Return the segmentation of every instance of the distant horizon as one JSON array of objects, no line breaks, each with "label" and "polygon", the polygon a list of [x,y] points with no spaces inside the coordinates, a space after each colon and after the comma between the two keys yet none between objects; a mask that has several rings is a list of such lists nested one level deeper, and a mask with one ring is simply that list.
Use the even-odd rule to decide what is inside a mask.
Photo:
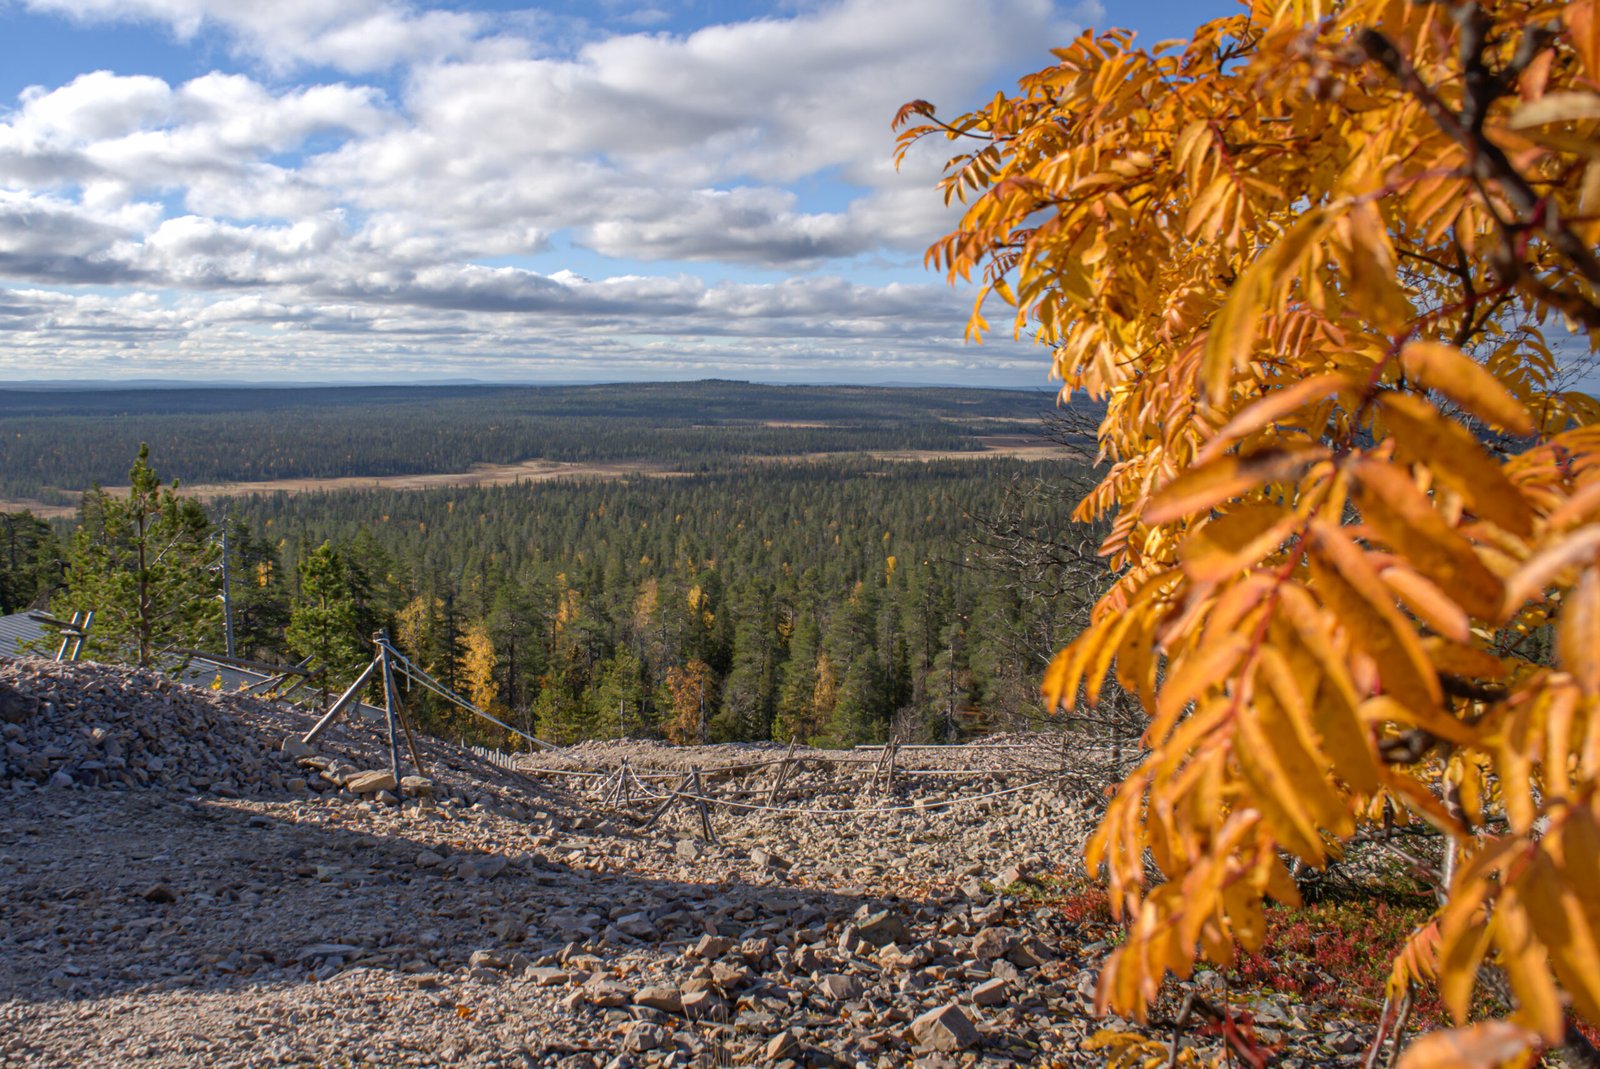
[{"label": "distant horizon", "polygon": [[366,379],[359,380],[235,381],[222,380],[141,378],[120,380],[80,380],[76,379],[0,380],[0,390],[75,390],[98,391],[152,389],[207,389],[412,388],[471,387],[492,388],[515,387],[520,388],[690,384],[715,382],[782,387],[984,390],[1059,394],[1059,385],[1046,382],[1037,387],[1025,385],[985,384],[962,381],[877,380],[873,381],[772,380],[715,375],[692,378],[564,380],[522,380],[454,379],[389,381]]}]

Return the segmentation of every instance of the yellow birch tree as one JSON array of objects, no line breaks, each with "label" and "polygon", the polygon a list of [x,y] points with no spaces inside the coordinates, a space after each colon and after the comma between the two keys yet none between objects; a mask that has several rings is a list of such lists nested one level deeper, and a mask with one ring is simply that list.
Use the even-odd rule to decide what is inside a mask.
[{"label": "yellow birch tree", "polygon": [[497,657],[487,625],[483,620],[475,620],[468,625],[457,639],[457,673],[466,698],[481,709],[490,710],[494,708],[499,694],[499,686],[494,674],[497,666]]}]

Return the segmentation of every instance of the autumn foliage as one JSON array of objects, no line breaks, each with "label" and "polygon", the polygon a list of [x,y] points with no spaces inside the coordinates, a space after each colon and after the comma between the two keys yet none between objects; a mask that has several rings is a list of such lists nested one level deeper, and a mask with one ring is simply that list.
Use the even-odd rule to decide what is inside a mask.
[{"label": "autumn foliage", "polygon": [[1118,576],[1087,629],[1050,666],[1045,690],[1062,705],[1096,701],[1111,677],[1147,710],[1146,758],[1118,789],[1088,850],[1090,867],[1103,865],[1131,930],[1102,975],[1101,1005],[1143,1014],[1167,973],[1188,977],[1200,957],[1226,965],[1264,941],[1266,903],[1297,901],[1289,860],[1320,867],[1371,826],[1425,821],[1445,837],[1440,908],[1396,957],[1390,994],[1433,983],[1461,1026],[1481,986],[1508,993],[1513,1018],[1431,1035],[1408,1050],[1415,1063],[1510,1061],[1575,1037],[1574,1017],[1600,1023],[1600,404],[1573,386],[1600,341],[1600,1],[1257,0],[1240,14],[1201,26],[1190,41],[1139,48],[1124,31],[1079,37],[1010,95],[948,123],[921,101],[901,112],[901,147],[942,136],[958,144],[943,187],[967,206],[959,227],[928,251],[936,267],[982,285],[969,332],[987,332],[985,313],[1006,306],[1014,330],[1049,347],[1066,396],[1079,390],[1107,405],[1098,433],[1104,476],[1078,515],[1113,522],[1102,552]]}]

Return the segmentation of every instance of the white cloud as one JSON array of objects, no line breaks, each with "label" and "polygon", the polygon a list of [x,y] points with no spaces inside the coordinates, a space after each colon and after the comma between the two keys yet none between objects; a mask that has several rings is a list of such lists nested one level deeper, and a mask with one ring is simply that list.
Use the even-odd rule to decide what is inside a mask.
[{"label": "white cloud", "polygon": [[81,184],[83,201],[105,207],[147,191],[183,190],[194,210],[234,217],[285,216],[324,209],[339,198],[336,190],[318,190],[289,168],[269,162],[271,156],[293,150],[318,133],[351,136],[379,134],[393,121],[378,90],[367,86],[322,85],[273,94],[246,76],[212,73],[172,88],[158,78],[90,72],[51,92],[34,86],[22,92],[18,109],[0,119],[0,185],[48,190]]},{"label": "white cloud", "polygon": [[[0,318],[16,348],[0,355],[0,371],[33,357],[31,329],[55,332],[91,363],[117,314],[128,314],[129,338],[181,338],[180,349],[223,361],[257,343],[263,360],[319,361],[350,339],[403,338],[466,362],[583,350],[611,363],[660,357],[788,368],[812,345],[817,365],[934,359],[999,364],[1012,358],[960,348],[967,299],[917,272],[923,248],[954,222],[934,188],[942,152],[915,152],[902,174],[893,170],[890,118],[907,97],[933,98],[951,112],[1036,65],[1075,28],[1050,0],[992,0],[976,18],[970,0],[842,0],[688,34],[589,35],[564,49],[505,31],[506,19],[379,0],[281,0],[26,0],[29,6],[87,20],[155,20],[182,37],[214,30],[277,73],[329,65],[353,73],[405,67],[396,95],[359,80],[289,85],[269,75],[216,71],[184,82],[95,70],[57,87],[28,87],[0,118],[0,281],[142,287],[155,306],[119,299]],[[579,247],[590,281],[553,263],[563,240]],[[614,7],[609,25],[660,21],[651,6]],[[847,277],[868,265],[881,277],[917,278],[915,285],[862,284]],[[788,278],[764,286],[716,280],[754,269]],[[361,340],[348,360],[373,360],[400,343]],[[544,273],[482,261],[535,256],[552,265]]]},{"label": "white cloud", "polygon": [[480,16],[454,11],[423,10],[379,0],[229,0],[23,0],[29,8],[85,21],[147,21],[167,24],[178,37],[188,39],[208,28],[220,29],[232,39],[237,50],[282,70],[306,66],[325,66],[353,73],[373,73],[406,63],[434,60],[468,51],[485,24]]},{"label": "white cloud", "polygon": [[134,132],[166,115],[170,107],[171,91],[166,82],[150,76],[119,76],[109,71],[100,70],[79,76],[65,86],[50,92],[35,85],[21,93],[22,113],[18,126],[41,140],[80,142],[118,137]]},{"label": "white cloud", "polygon": [[[378,137],[356,140],[313,166],[320,181],[345,189],[363,209],[431,217],[466,245],[515,221],[542,234],[567,226],[605,255],[649,259],[727,259],[735,262],[804,265],[885,245],[916,252],[952,217],[927,192],[937,174],[935,157],[919,153],[903,175],[893,169],[890,118],[911,95],[965,103],[1000,71],[1046,58],[1038,44],[1072,32],[1048,0],[997,0],[982,19],[973,19],[968,0],[848,0],[805,15],[708,28],[687,37],[632,33],[587,45],[572,57],[441,63],[416,69],[405,93],[409,122]],[[862,198],[850,211],[810,211],[785,187],[820,177],[857,186]]]}]

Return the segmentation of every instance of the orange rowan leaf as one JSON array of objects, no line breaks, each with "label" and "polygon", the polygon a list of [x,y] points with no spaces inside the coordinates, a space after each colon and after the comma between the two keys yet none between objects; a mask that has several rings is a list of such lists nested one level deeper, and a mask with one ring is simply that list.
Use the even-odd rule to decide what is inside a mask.
[{"label": "orange rowan leaf", "polygon": [[1595,0],[1573,0],[1564,6],[1563,15],[1573,46],[1583,63],[1591,82],[1600,83],[1600,7]]},{"label": "orange rowan leaf", "polygon": [[1456,1022],[1466,1021],[1480,965],[1489,950],[1491,937],[1485,906],[1497,885],[1490,881],[1517,844],[1514,840],[1502,840],[1470,858],[1458,870],[1447,901],[1438,916],[1440,939],[1438,970],[1440,997]]},{"label": "orange rowan leaf", "polygon": [[1459,644],[1469,643],[1471,636],[1470,621],[1465,611],[1432,582],[1407,568],[1397,565],[1385,569],[1381,574],[1383,581],[1417,617],[1441,635]]},{"label": "orange rowan leaf", "polygon": [[1531,701],[1525,700],[1513,707],[1503,726],[1497,749],[1501,795],[1507,819],[1515,833],[1525,834],[1532,828],[1539,809],[1535,796],[1533,758],[1537,725],[1533,724]]},{"label": "orange rowan leaf", "polygon": [[1600,517],[1600,479],[1595,479],[1580,487],[1564,502],[1547,516],[1547,522],[1552,529],[1563,530],[1570,525]]},{"label": "orange rowan leaf", "polygon": [[1097,632],[1089,630],[1081,634],[1078,639],[1055,654],[1046,670],[1041,687],[1042,693],[1050,707],[1062,707],[1069,711],[1075,707],[1078,688],[1088,659],[1093,653],[1099,636]]},{"label": "orange rowan leaf", "polygon": [[1205,524],[1189,535],[1180,546],[1179,551],[1185,573],[1197,581],[1208,582],[1222,580],[1260,561],[1276,550],[1289,535],[1298,521],[1296,515],[1282,504],[1268,501],[1243,505]]},{"label": "orange rowan leaf", "polygon": [[1488,1021],[1461,1028],[1424,1033],[1407,1045],[1395,1069],[1527,1069],[1537,1058],[1539,1036],[1528,1029],[1503,1021]]},{"label": "orange rowan leaf", "polygon": [[[1269,689],[1290,718],[1308,750],[1325,752],[1330,769],[1359,794],[1370,794],[1377,786],[1376,762],[1369,735],[1355,708],[1347,702],[1341,689],[1336,686],[1322,686],[1324,681],[1314,677],[1308,680],[1297,679],[1287,659],[1275,647],[1267,646],[1260,651],[1257,680]],[[1346,817],[1331,818],[1328,826],[1335,829],[1345,827]],[[1322,701],[1311,701],[1308,696],[1319,693]]]},{"label": "orange rowan leaf", "polygon": [[1492,619],[1498,612],[1504,596],[1501,580],[1480,560],[1469,542],[1449,526],[1408,475],[1389,464],[1365,457],[1353,467],[1360,490],[1359,501],[1365,520],[1412,565],[1444,590],[1472,615]]},{"label": "orange rowan leaf", "polygon": [[1440,938],[1437,919],[1430,921],[1412,933],[1395,959],[1386,986],[1386,995],[1396,1004],[1410,985],[1437,978]]},{"label": "orange rowan leaf", "polygon": [[1207,647],[1218,641],[1225,641],[1233,632],[1245,630],[1247,618],[1268,599],[1275,586],[1273,578],[1261,571],[1253,571],[1237,581],[1226,585],[1218,596],[1202,609],[1206,625],[1199,645]]},{"label": "orange rowan leaf", "polygon": [[[1600,943],[1600,829],[1594,807],[1600,804],[1600,799],[1591,799],[1588,807],[1576,806],[1571,809],[1547,848],[1555,855],[1562,873],[1563,903],[1568,912],[1577,911],[1571,922],[1573,926],[1586,928],[1592,939]],[[1591,1005],[1584,1009],[1590,1020],[1600,1020],[1600,1006]],[[1600,962],[1588,966],[1591,977],[1600,978]]]},{"label": "orange rowan leaf", "polygon": [[1147,731],[1147,738],[1155,742],[1163,741],[1184,709],[1209,687],[1224,683],[1248,650],[1249,644],[1245,636],[1236,634],[1191,653],[1169,667],[1167,678],[1158,694],[1156,715]]},{"label": "orange rowan leaf", "polygon": [[1591,697],[1600,695],[1600,563],[1584,569],[1578,581],[1563,600],[1557,633],[1557,648],[1563,665],[1574,677],[1584,692]]},{"label": "orange rowan leaf", "polygon": [[[1302,793],[1307,766],[1294,759],[1299,756],[1293,746],[1284,747],[1291,757],[1288,763],[1255,716],[1247,710],[1240,716],[1234,753],[1241,772],[1251,787],[1251,799],[1276,838],[1284,847],[1305,860],[1319,865],[1326,860],[1327,854],[1315,821]],[[1242,938],[1248,947],[1250,940]]]},{"label": "orange rowan leaf", "polygon": [[1376,725],[1391,723],[1419,729],[1460,746],[1470,746],[1478,742],[1478,735],[1471,727],[1436,706],[1427,704],[1415,705],[1403,702],[1390,695],[1379,695],[1362,701],[1359,714],[1366,722]]},{"label": "orange rowan leaf", "polygon": [[1600,94],[1581,91],[1567,91],[1546,94],[1538,99],[1521,105],[1509,117],[1508,124],[1511,128],[1521,130],[1543,125],[1584,120],[1600,120]]},{"label": "orange rowan leaf", "polygon": [[1196,464],[1203,464],[1220,455],[1235,442],[1278,422],[1288,415],[1314,402],[1320,402],[1342,390],[1351,389],[1355,385],[1349,377],[1338,372],[1314,376],[1270,393],[1247,406],[1216,432],[1194,459]]},{"label": "orange rowan leaf", "polygon": [[1228,455],[1188,470],[1152,496],[1141,514],[1143,521],[1150,524],[1163,524],[1210,508],[1268,483],[1291,480],[1302,474],[1312,465],[1328,456],[1327,450],[1317,447],[1291,450],[1265,450],[1246,456]]},{"label": "orange rowan leaf", "polygon": [[1349,288],[1363,297],[1365,313],[1377,328],[1387,335],[1402,330],[1414,311],[1396,277],[1396,258],[1394,248],[1378,206],[1369,200],[1354,202],[1335,222],[1331,243],[1350,277]]},{"label": "orange rowan leaf", "polygon": [[1321,739],[1312,721],[1309,707],[1297,700],[1286,704],[1276,699],[1277,690],[1257,691],[1252,711],[1269,730],[1267,734],[1282,766],[1299,782],[1299,795],[1320,828],[1341,839],[1354,833],[1354,825],[1349,806],[1329,778],[1330,762],[1321,750]]},{"label": "orange rowan leaf", "polygon": [[1536,937],[1518,882],[1503,889],[1497,900],[1490,925],[1499,963],[1507,975],[1518,1002],[1518,1018],[1529,1024],[1547,1040],[1559,1043],[1564,1031],[1565,1014],[1545,946]]},{"label": "orange rowan leaf", "polygon": [[1493,425],[1518,434],[1532,434],[1534,429],[1533,422],[1525,407],[1511,395],[1498,378],[1458,349],[1441,342],[1412,342],[1401,349],[1400,360],[1407,373],[1426,388],[1440,392],[1467,411]]},{"label": "orange rowan leaf", "polygon": [[1335,218],[1332,212],[1318,208],[1300,217],[1277,242],[1256,258],[1233,285],[1207,336],[1200,376],[1201,393],[1213,404],[1220,404],[1226,399],[1228,387],[1235,369],[1242,364],[1255,342],[1262,313],[1268,310],[1274,290],[1282,284],[1289,270],[1311,245],[1325,235]]},{"label": "orange rowan leaf", "polygon": [[1090,707],[1098,705],[1104,681],[1113,659],[1137,617],[1133,613],[1124,612],[1114,617],[1103,627],[1104,633],[1095,644],[1094,651],[1084,664],[1085,697]]},{"label": "orange rowan leaf", "polygon": [[1405,460],[1427,467],[1440,480],[1467,500],[1475,512],[1513,534],[1525,536],[1531,532],[1529,505],[1505,475],[1500,465],[1490,458],[1466,429],[1441,415],[1423,399],[1404,394],[1383,393],[1378,399]]},{"label": "orange rowan leaf", "polygon": [[1153,704],[1156,650],[1146,630],[1147,623],[1140,610],[1129,610],[1128,615],[1141,617],[1131,622],[1115,652],[1115,676],[1121,686],[1130,693],[1138,694],[1147,707]]},{"label": "orange rowan leaf", "polygon": [[1584,895],[1592,899],[1600,895],[1600,888],[1575,883],[1567,872],[1557,867],[1546,849],[1535,853],[1524,876],[1516,885],[1529,902],[1528,917],[1537,936],[1549,950],[1551,966],[1583,1015],[1591,1020],[1600,1020],[1600,931],[1591,923],[1583,904]]},{"label": "orange rowan leaf", "polygon": [[[1330,755],[1337,761],[1338,773],[1353,790],[1364,795],[1374,793],[1379,783],[1379,770],[1369,732],[1358,712],[1358,692],[1341,655],[1331,642],[1332,618],[1318,606],[1304,587],[1294,583],[1283,583],[1278,590],[1279,604],[1285,617],[1290,621],[1320,675],[1316,677],[1315,704],[1318,727]],[[1264,650],[1263,664],[1270,672],[1271,668]]]},{"label": "orange rowan leaf", "polygon": [[1423,648],[1430,661],[1440,673],[1453,675],[1469,679],[1498,679],[1504,677],[1507,671],[1506,663],[1480,649],[1450,641],[1439,636],[1427,636],[1422,639]]},{"label": "orange rowan leaf", "polygon": [[1393,598],[1364,553],[1338,528],[1322,522],[1313,528],[1311,561],[1314,583],[1347,630],[1353,643],[1363,648],[1378,664],[1384,689],[1408,704],[1437,705],[1442,696],[1436,676],[1415,634],[1395,608]]},{"label": "orange rowan leaf", "polygon": [[1589,526],[1581,529],[1532,557],[1507,579],[1501,614],[1502,619],[1510,618],[1530,599],[1540,594],[1564,570],[1600,560],[1600,526]]}]

